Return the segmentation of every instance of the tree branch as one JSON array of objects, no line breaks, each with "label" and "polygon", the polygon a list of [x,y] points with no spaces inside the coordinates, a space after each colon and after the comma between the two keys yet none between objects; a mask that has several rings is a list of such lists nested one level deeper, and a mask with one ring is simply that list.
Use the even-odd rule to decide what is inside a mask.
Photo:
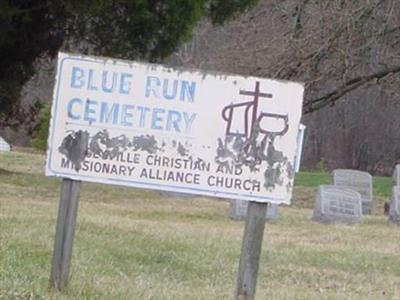
[{"label": "tree branch", "polygon": [[304,114],[310,113],[320,109],[328,105],[334,105],[336,101],[346,94],[365,84],[374,80],[378,80],[390,74],[396,73],[400,73],[400,65],[392,67],[386,69],[366,76],[362,76],[354,78],[348,81],[343,85],[337,89],[323,96],[309,101],[304,105],[303,110]]}]

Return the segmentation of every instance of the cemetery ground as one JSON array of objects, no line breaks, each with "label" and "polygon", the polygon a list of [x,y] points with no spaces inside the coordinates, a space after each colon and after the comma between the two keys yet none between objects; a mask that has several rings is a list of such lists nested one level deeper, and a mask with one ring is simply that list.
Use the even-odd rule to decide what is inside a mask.
[{"label": "cemetery ground", "polygon": [[[156,191],[83,183],[79,206],[69,285],[62,293],[54,293],[48,288],[59,194],[59,179],[44,177],[44,155],[39,153],[16,151],[8,153],[0,153],[0,299],[232,299],[234,290],[244,224],[228,219],[229,205],[227,201],[199,197],[194,199],[162,198]],[[383,213],[383,204],[390,194],[391,179],[374,177],[374,210],[372,216],[365,216],[361,225],[325,225],[310,221],[316,186],[330,182],[328,173],[304,172],[297,175],[293,206],[279,207],[279,220],[266,224],[259,272],[256,299],[400,299],[400,228],[388,222]]]}]

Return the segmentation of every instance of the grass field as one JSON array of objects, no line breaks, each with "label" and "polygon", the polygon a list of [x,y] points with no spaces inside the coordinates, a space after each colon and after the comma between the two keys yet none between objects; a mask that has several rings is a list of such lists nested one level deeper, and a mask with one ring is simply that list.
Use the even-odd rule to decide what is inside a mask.
[{"label": "grass field", "polygon": [[[83,184],[80,201],[69,287],[61,293],[55,293],[48,289],[48,285],[59,193],[59,179],[43,177],[44,155],[26,152],[0,153],[0,299],[231,299],[233,295],[244,223],[231,221],[228,217],[228,205],[226,201],[203,198],[186,199],[162,198],[156,192],[95,184]],[[374,178],[375,186],[374,215],[364,217],[364,223],[352,226],[319,224],[310,221],[316,185],[329,182],[329,174],[301,172],[297,177],[293,205],[279,208],[279,221],[266,225],[256,299],[400,299],[400,227],[388,223],[386,217],[382,216],[383,204],[390,191],[390,178]]]}]

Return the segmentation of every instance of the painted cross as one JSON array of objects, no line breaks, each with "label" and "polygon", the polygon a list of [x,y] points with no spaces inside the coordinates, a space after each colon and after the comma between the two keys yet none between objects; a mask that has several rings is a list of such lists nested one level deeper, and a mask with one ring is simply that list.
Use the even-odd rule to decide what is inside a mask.
[{"label": "painted cross", "polygon": [[266,93],[260,93],[260,82],[258,81],[256,81],[255,92],[249,91],[240,90],[240,94],[242,95],[253,96],[253,108],[252,117],[251,128],[253,128],[254,124],[255,124],[257,119],[258,107],[259,97],[270,98],[274,97],[273,96],[272,94]]},{"label": "painted cross", "polygon": [[[269,118],[282,119],[284,122],[284,127],[281,131],[273,132],[260,128],[260,132],[265,134],[272,133],[276,135],[283,135],[287,132],[288,128],[288,116],[280,114],[263,112],[259,113],[258,110],[259,102],[260,98],[273,98],[273,94],[269,93],[260,92],[260,82],[256,80],[255,90],[253,91],[240,90],[239,93],[241,95],[250,96],[254,97],[252,101],[243,102],[235,104],[231,104],[224,107],[222,111],[222,117],[227,123],[226,131],[226,135],[231,136],[238,136],[242,137],[249,138],[253,129],[255,124],[260,122],[263,118]],[[244,132],[233,132],[232,128],[234,117],[234,110],[238,108],[244,108]],[[249,112],[252,106],[251,118],[251,122],[249,127]]]}]

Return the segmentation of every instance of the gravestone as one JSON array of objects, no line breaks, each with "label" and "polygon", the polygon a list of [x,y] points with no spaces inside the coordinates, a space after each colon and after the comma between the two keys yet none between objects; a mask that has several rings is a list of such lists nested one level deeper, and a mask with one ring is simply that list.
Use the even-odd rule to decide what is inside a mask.
[{"label": "gravestone", "polygon": [[396,186],[400,186],[400,164],[397,164],[394,169],[393,175],[392,179],[393,177],[393,184]]},{"label": "gravestone", "polygon": [[317,191],[316,200],[312,220],[323,223],[342,223],[349,224],[361,222],[362,214],[362,204],[361,195],[356,191],[346,188],[330,185],[320,185]]},{"label": "gravestone", "polygon": [[[248,201],[242,200],[230,200],[230,212],[229,217],[234,220],[241,221],[246,219],[248,203]],[[279,205],[275,204],[268,203],[268,205],[265,218],[267,221],[273,221],[277,220],[278,216],[278,206]]]},{"label": "gravestone", "polygon": [[373,198],[372,181],[372,177],[369,173],[355,170],[337,169],[332,172],[333,185],[340,187],[347,188],[353,190],[357,192],[361,195],[362,203],[362,214],[372,214],[372,202]]},{"label": "gravestone", "polygon": [[400,186],[394,186],[392,189],[392,193],[391,198],[389,212],[389,220],[392,222],[400,225]]},{"label": "gravestone", "polygon": [[2,151],[9,152],[11,149],[10,145],[1,137],[0,138],[0,151]]}]

